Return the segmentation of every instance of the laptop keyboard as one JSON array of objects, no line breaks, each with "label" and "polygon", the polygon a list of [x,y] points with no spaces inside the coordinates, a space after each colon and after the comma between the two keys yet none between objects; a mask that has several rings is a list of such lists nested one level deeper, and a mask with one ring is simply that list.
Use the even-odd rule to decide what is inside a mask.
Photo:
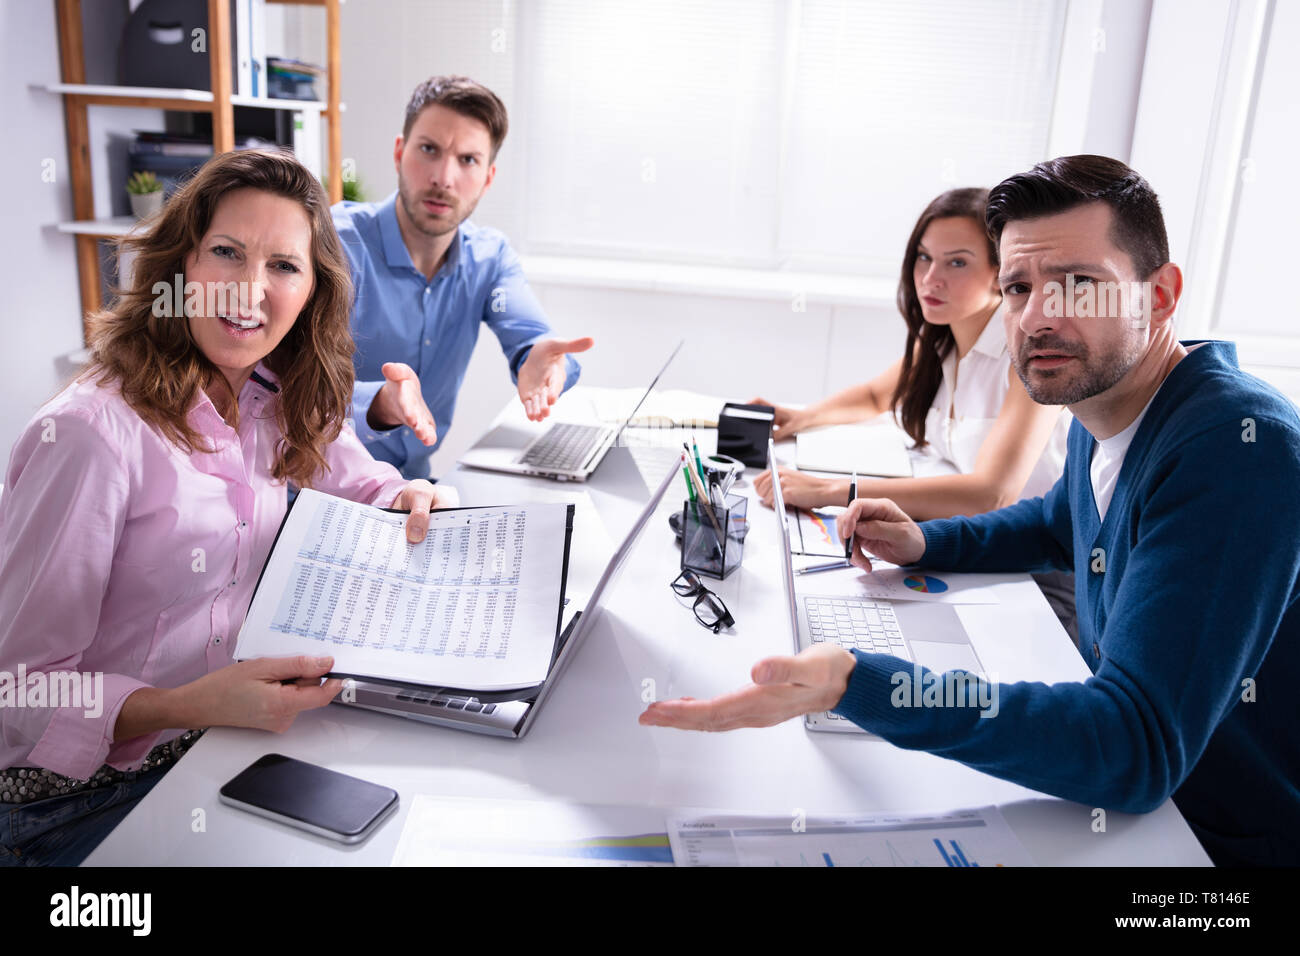
[{"label": "laptop keyboard", "polygon": [[520,460],[522,464],[559,471],[573,471],[585,464],[594,449],[603,440],[608,430],[601,426],[557,423],[534,443],[525,453]]},{"label": "laptop keyboard", "polygon": [[445,707],[449,710],[461,710],[471,712],[479,712],[489,715],[495,712],[497,704],[493,703],[484,705],[475,698],[455,697],[442,697],[428,692],[413,691],[405,693],[399,693],[394,699],[404,702],[414,702],[439,707]]},{"label": "laptop keyboard", "polygon": [[[886,603],[867,600],[805,596],[803,600],[807,618],[810,637],[813,643],[829,642],[850,650],[856,648],[869,653],[883,653],[909,661],[913,659],[904,641],[892,607]],[[831,720],[844,720],[840,716],[827,711],[824,716]]]},{"label": "laptop keyboard", "polygon": [[892,607],[887,603],[865,600],[807,596],[804,601],[812,642],[830,641],[848,649],[858,648],[866,652],[889,654],[910,661],[911,657],[905,644]]}]

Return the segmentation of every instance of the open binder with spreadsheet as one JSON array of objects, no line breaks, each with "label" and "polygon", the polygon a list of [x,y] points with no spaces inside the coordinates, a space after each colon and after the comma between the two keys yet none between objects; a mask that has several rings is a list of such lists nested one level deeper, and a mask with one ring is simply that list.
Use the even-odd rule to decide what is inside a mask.
[{"label": "open binder with spreadsheet", "polygon": [[302,655],[334,657],[332,675],[403,688],[462,689],[480,697],[506,699],[532,693],[545,681],[558,648],[575,507],[563,503],[444,509],[431,512],[426,539],[413,546],[405,537],[406,512],[360,504],[305,488],[289,508],[262,572],[236,644],[235,659]]}]

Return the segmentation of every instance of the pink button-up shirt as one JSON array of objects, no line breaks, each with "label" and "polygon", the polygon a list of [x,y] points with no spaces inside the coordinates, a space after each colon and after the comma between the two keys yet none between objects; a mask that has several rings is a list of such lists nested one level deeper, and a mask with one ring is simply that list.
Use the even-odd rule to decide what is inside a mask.
[{"label": "pink button-up shirt", "polygon": [[[13,447],[0,506],[0,767],[37,766],[83,780],[105,763],[121,770],[136,767],[154,746],[183,732],[184,727],[113,742],[113,728],[126,697],[141,687],[175,688],[231,663],[234,644],[258,578],[287,507],[287,486],[273,481],[271,471],[280,431],[275,422],[278,378],[261,363],[239,394],[239,430],[231,429],[201,389],[187,418],[215,453],[186,454],[158,434],[124,401],[115,385],[72,384],[38,411]],[[352,500],[388,507],[407,483],[393,466],[373,460],[347,424],[325,453],[330,469],[316,484],[317,489]],[[83,691],[102,673],[102,698],[94,707],[70,706],[69,672],[79,672]],[[14,690],[24,667],[27,677],[22,698]],[[32,692],[40,682],[47,688],[43,698]],[[66,690],[54,700],[60,680]]]}]

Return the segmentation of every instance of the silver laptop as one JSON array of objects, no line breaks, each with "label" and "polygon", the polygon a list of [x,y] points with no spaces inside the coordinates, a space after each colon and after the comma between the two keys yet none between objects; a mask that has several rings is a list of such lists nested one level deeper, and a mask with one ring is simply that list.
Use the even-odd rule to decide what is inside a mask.
[{"label": "silver laptop", "polygon": [[[566,608],[567,623],[557,643],[556,655],[545,682],[537,687],[490,694],[394,686],[376,682],[353,681],[352,700],[336,698],[334,702],[451,728],[511,738],[521,738],[528,732],[542,706],[601,615],[603,601],[641,533],[675,477],[680,473],[680,458],[677,458],[629,528],[605,568],[584,608],[575,611]],[[631,460],[627,449],[615,449],[621,456]]]},{"label": "silver laptop", "polygon": [[684,340],[680,340],[629,414],[617,428],[604,425],[557,422],[519,450],[530,431],[507,425],[495,428],[460,458],[459,464],[479,469],[544,477],[565,481],[584,481],[592,474],[644,402],[682,347]]},{"label": "silver laptop", "polygon": [[[773,479],[773,505],[780,529],[783,582],[789,624],[796,652],[821,642],[831,642],[850,650],[856,647],[866,652],[890,654],[904,661],[917,663],[938,672],[960,669],[983,675],[984,669],[955,610],[949,604],[897,602],[814,593],[815,583],[810,582],[807,593],[797,593],[791,560],[791,536],[772,442],[769,438],[769,465]],[[854,723],[827,711],[805,715],[805,725],[809,730],[869,734]],[[834,574],[858,573],[858,569],[824,572]]]}]

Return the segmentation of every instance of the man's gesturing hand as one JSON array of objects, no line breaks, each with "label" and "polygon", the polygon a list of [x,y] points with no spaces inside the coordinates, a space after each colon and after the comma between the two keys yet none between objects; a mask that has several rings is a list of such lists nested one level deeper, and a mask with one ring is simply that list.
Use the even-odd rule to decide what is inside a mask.
[{"label": "man's gesturing hand", "polygon": [[753,684],[709,701],[686,698],[652,703],[638,718],[642,725],[713,731],[722,731],[746,727],[767,727],[807,713],[825,711],[836,706],[844,694],[856,662],[852,654],[842,648],[822,643],[795,655],[767,658],[755,665],[750,673]]},{"label": "man's gesturing hand", "polygon": [[550,407],[562,393],[567,376],[566,353],[587,351],[595,342],[590,336],[568,341],[551,339],[539,341],[532,346],[528,356],[518,373],[518,393],[529,420],[540,421],[550,415]]},{"label": "man's gesturing hand", "polygon": [[864,549],[885,560],[901,566],[913,564],[921,560],[926,548],[925,536],[918,525],[890,499],[874,499],[858,498],[836,519],[839,539],[846,542],[851,534],[855,537],[851,558],[851,563],[868,571],[872,570],[870,561],[864,553]]},{"label": "man's gesturing hand", "polygon": [[402,424],[410,427],[420,441],[427,446],[433,446],[437,440],[435,423],[431,412],[423,398],[418,375],[405,363],[388,362],[381,369],[386,381],[374,398],[367,413],[367,423],[374,429],[391,428]]}]

